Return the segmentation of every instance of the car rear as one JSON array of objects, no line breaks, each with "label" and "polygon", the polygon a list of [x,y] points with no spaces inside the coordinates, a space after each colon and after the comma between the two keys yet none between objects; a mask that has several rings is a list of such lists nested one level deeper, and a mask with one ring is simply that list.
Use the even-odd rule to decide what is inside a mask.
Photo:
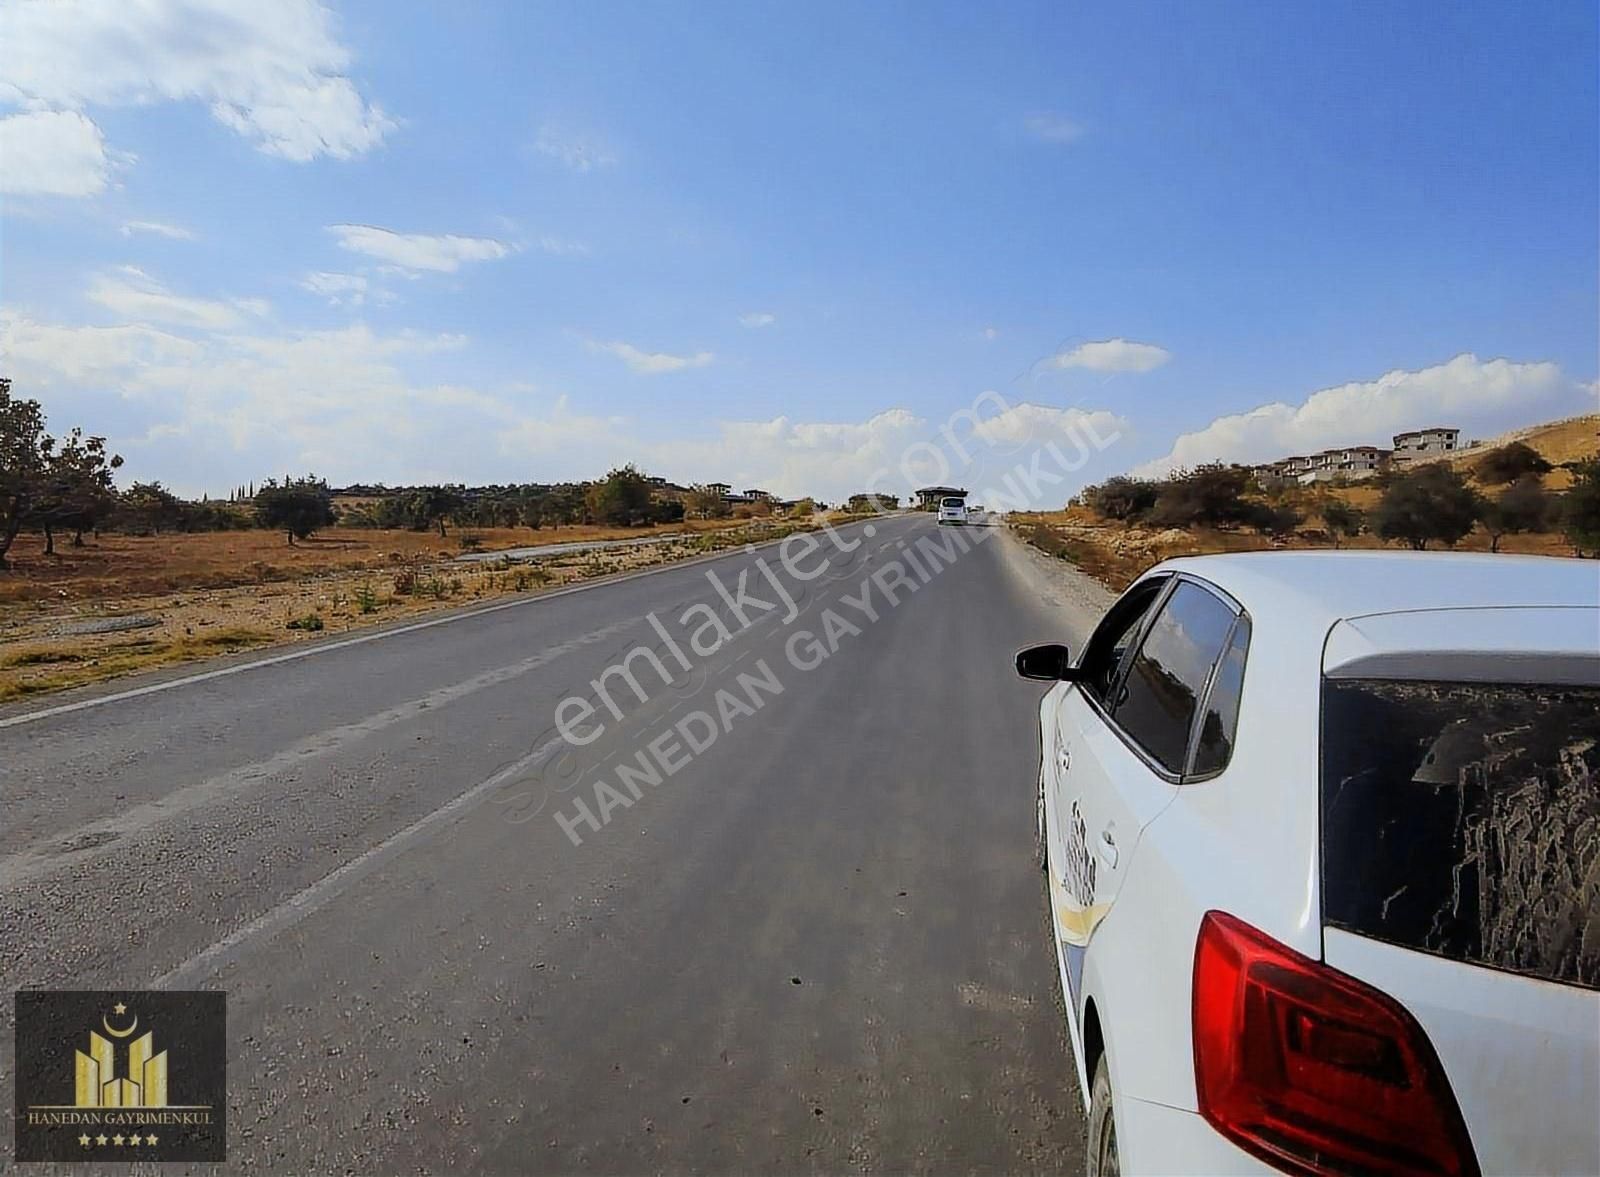
[{"label": "car rear", "polygon": [[[1286,1168],[1305,1172],[1600,1173],[1600,652],[1600,611],[1589,608],[1491,608],[1409,612],[1351,619],[1333,627],[1324,655],[1319,763],[1323,961],[1271,960],[1238,988],[1245,1045],[1233,1051],[1261,1082],[1223,1109],[1249,1150]],[[1225,927],[1214,948],[1238,974],[1252,953],[1274,953]],[[1196,1039],[1197,1079],[1205,1106],[1204,1046]],[[1215,985],[1233,976],[1211,965]]]},{"label": "car rear", "polygon": [[938,524],[965,524],[967,520],[967,513],[965,500],[957,497],[945,497],[940,501],[937,517]]}]

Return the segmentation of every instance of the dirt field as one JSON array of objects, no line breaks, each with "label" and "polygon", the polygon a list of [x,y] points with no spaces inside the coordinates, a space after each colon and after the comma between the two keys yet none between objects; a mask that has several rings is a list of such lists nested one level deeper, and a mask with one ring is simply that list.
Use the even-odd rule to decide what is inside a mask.
[{"label": "dirt field", "polygon": [[[458,528],[441,538],[436,531],[382,530],[335,527],[289,546],[283,533],[253,530],[138,537],[108,534],[77,548],[58,536],[55,557],[44,556],[41,536],[19,535],[11,553],[13,570],[0,574],[0,609],[19,602],[95,601],[184,590],[273,583],[351,569],[381,569],[409,559],[450,560],[463,553]],[[637,529],[594,527],[470,529],[485,551],[540,544],[639,538],[658,534],[716,532],[741,525],[741,520],[715,520]]]},{"label": "dirt field", "polygon": [[[148,668],[345,630],[511,593],[535,592],[779,536],[812,524],[781,521],[719,520],[652,529],[560,528],[480,529],[483,551],[534,545],[682,533],[674,539],[633,549],[559,554],[524,561],[456,562],[461,550],[456,534],[333,528],[291,548],[280,533],[249,531],[149,537],[106,536],[76,549],[58,540],[56,557],[45,557],[37,537],[21,537],[13,551],[15,570],[0,573],[0,701],[71,687]],[[110,626],[111,632],[80,632]]]}]

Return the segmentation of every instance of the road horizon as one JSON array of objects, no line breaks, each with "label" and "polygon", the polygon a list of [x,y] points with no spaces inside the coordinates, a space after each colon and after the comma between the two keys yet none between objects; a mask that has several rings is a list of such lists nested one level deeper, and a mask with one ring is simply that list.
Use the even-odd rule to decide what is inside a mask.
[{"label": "road horizon", "polygon": [[[744,551],[262,658],[0,713],[14,750],[2,773],[13,819],[0,834],[0,943],[10,988],[220,988],[228,993],[230,1170],[260,1167],[420,1171],[1081,1170],[1083,1131],[1033,855],[1033,703],[1008,666],[1014,647],[1046,637],[1082,641],[1083,613],[1046,602],[1013,564],[1025,554],[1001,529],[940,529],[910,514],[847,527],[808,562],[828,572],[705,659],[671,688],[638,670],[652,697],[613,692],[623,716],[581,747],[555,731],[555,711],[644,644],[667,652],[648,616],[671,621],[749,574],[753,597],[770,550]],[[602,773],[653,748],[680,767],[589,823]],[[707,740],[684,718],[766,676],[776,683]],[[918,563],[922,540],[954,554],[888,604],[877,594]],[[674,729],[705,743],[698,755],[675,750]]]}]

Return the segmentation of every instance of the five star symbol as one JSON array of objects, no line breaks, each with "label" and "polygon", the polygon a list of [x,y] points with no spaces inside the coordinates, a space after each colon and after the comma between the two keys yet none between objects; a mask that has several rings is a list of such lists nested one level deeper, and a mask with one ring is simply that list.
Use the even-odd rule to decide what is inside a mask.
[{"label": "five star symbol", "polygon": [[127,1008],[124,1003],[118,1002],[113,1007],[114,1012],[119,1015],[124,1014]]},{"label": "five star symbol", "polygon": [[104,1133],[92,1138],[86,1134],[81,1135],[78,1139],[81,1146],[87,1147],[92,1143],[103,1146],[109,1143],[119,1146],[125,1145],[136,1146],[141,1144],[154,1145],[158,1143],[157,1135],[151,1133],[142,1137],[136,1133],[124,1137],[121,1133],[108,1138]]}]

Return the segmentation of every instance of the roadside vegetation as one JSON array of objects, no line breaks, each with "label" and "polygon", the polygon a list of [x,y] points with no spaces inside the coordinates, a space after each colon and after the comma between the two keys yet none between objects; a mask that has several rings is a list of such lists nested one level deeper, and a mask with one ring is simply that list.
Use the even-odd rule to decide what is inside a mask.
[{"label": "roadside vegetation", "polygon": [[1084,490],[1065,511],[1013,514],[1012,522],[1024,539],[1051,555],[1071,561],[1113,588],[1121,589],[1157,561],[1179,555],[1282,548],[1399,546],[1421,551],[1443,548],[1588,557],[1600,556],[1600,457],[1596,457],[1596,416],[1529,430],[1506,442],[1359,481],[1263,486],[1248,467],[1216,464],[1178,471],[1163,480],[1118,476]]},{"label": "roadside vegetation", "polygon": [[[222,500],[187,500],[153,480],[118,488],[112,477],[123,461],[79,428],[55,438],[39,402],[14,396],[10,380],[0,379],[0,701],[56,690],[152,667],[345,630],[512,593],[531,593],[771,539],[849,517],[807,498],[785,510],[765,501],[729,503],[717,487],[667,488],[630,464],[585,483],[407,487],[359,486],[337,491],[316,475],[277,477],[236,487]],[[581,552],[557,551],[523,559],[495,552],[557,544],[638,540],[654,542]]]}]

